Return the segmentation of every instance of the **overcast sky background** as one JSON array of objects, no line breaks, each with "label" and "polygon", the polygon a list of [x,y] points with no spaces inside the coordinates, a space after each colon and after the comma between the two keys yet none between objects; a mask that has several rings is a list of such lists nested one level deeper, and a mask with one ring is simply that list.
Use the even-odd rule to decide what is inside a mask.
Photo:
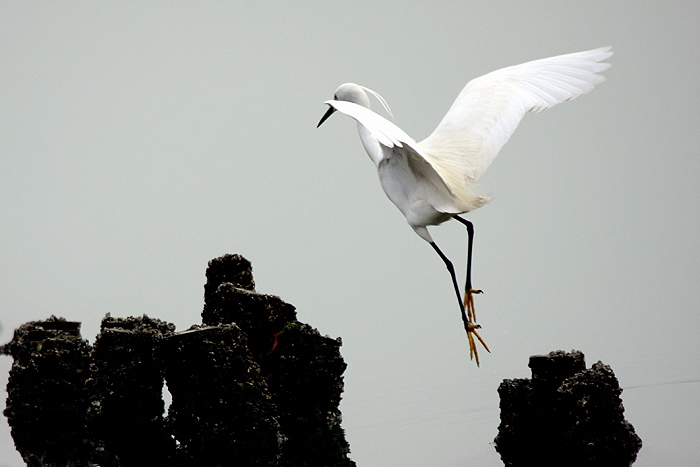
[{"label": "overcast sky background", "polygon": [[[695,466],[700,458],[700,242],[700,70],[697,2],[376,2],[196,2],[1,2],[0,7],[0,255],[0,342],[7,342],[19,324],[55,315],[83,322],[83,336],[93,342],[103,316],[148,315],[176,323],[179,331],[199,322],[207,261],[225,253],[240,253],[252,261],[258,292],[276,294],[297,307],[298,318],[343,341],[342,353],[348,365],[342,411],[352,457],[360,467],[502,465],[493,445],[499,421],[497,386],[504,378],[529,377],[528,356],[560,349],[584,351],[589,366],[599,360],[612,366],[621,383],[626,414],[644,443],[635,466]],[[384,195],[352,121],[341,114],[315,128],[337,86],[351,80],[380,92],[392,107],[396,123],[419,141],[432,131],[468,80],[504,66],[608,45],[615,47],[606,81],[584,97],[526,118],[479,184],[495,198],[485,207],[466,216],[475,223],[474,285],[486,293],[476,297],[478,317],[493,353],[482,355],[481,369],[469,360],[467,343],[445,266]],[[464,274],[466,234],[458,223],[432,228],[434,238]],[[0,421],[0,467],[23,466],[14,448],[4,416]],[[0,358],[0,385],[4,388],[12,359]]]}]

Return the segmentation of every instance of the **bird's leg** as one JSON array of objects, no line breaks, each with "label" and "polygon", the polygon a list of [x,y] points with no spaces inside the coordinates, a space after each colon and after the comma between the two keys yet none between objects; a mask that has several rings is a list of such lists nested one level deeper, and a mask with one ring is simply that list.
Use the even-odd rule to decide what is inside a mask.
[{"label": "bird's leg", "polygon": [[[467,311],[467,316],[471,324],[479,330],[480,326],[476,324],[476,316],[473,294],[483,294],[482,290],[473,288],[471,278],[472,252],[474,232],[473,223],[455,214],[454,219],[466,226],[468,235],[467,256],[467,265],[465,289],[464,302],[464,307]],[[490,350],[485,342],[478,333],[474,330],[474,334],[479,340],[486,350],[490,353]]]},{"label": "bird's leg", "polygon": [[477,367],[479,364],[479,358],[477,349],[473,335],[475,335],[489,353],[490,351],[481,337],[476,330],[480,328],[480,326],[472,322],[467,315],[465,311],[465,306],[461,296],[453,265],[443,252],[439,248],[436,243],[431,241],[430,244],[444,262],[450,274],[455,292],[457,297],[460,310],[465,329],[468,337],[470,349],[470,358],[476,358]]},{"label": "bird's leg", "polygon": [[[456,215],[453,218],[466,226],[468,237],[467,260],[466,282],[465,287],[464,306],[467,311],[467,316],[471,322],[475,322],[476,320],[475,308],[473,295],[483,293],[483,290],[473,289],[471,279],[472,250],[474,232],[473,223]],[[484,346],[488,349],[484,343]]]}]

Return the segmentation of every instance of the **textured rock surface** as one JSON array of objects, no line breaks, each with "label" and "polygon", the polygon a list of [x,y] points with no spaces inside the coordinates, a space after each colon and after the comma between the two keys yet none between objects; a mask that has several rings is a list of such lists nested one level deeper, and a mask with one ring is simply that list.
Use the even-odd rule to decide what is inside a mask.
[{"label": "textured rock surface", "polygon": [[157,465],[170,462],[175,446],[174,441],[165,428],[163,419],[164,403],[162,399],[163,377],[162,363],[156,358],[155,351],[164,338],[174,334],[175,325],[145,316],[137,318],[114,318],[107,316],[102,320],[100,333],[96,339],[93,352],[94,378],[90,416],[92,431],[99,444],[94,460],[102,467],[126,465]]},{"label": "textured rock surface", "polygon": [[205,304],[202,316],[203,323],[214,327],[234,322],[247,336],[247,346],[264,379],[277,415],[282,442],[279,466],[315,466],[322,467],[355,465],[348,457],[349,447],[340,424],[341,416],[339,408],[343,386],[342,374],[347,367],[340,354],[341,340],[322,336],[311,326],[297,321],[295,308],[278,297],[254,292],[250,263],[238,255],[227,255],[210,262],[205,289]]},{"label": "textured rock surface", "polygon": [[90,395],[87,382],[91,380],[91,346],[80,337],[80,324],[51,316],[48,320],[25,323],[15,331],[12,341],[4,346],[4,352],[10,354],[14,360],[10,373],[7,388],[8,396],[5,412],[16,448],[28,465],[87,465],[92,453],[93,441],[87,427],[87,413]]},{"label": "textured rock surface", "polygon": [[624,419],[624,410],[620,396],[622,391],[611,368],[598,361],[591,369],[586,369],[584,355],[578,351],[567,352],[557,351],[544,356],[531,356],[529,365],[532,370],[532,379],[504,380],[499,387],[501,418],[498,435],[495,440],[497,450],[506,466],[527,466],[531,465],[550,466],[629,466],[634,462],[641,447],[641,440],[630,423]]},{"label": "textured rock surface", "polygon": [[282,438],[277,417],[266,382],[246,345],[246,336],[235,323],[219,326],[194,326],[187,331],[168,339],[160,351],[165,368],[165,376],[172,399],[167,418],[167,424],[178,443],[177,456],[180,465],[190,466],[213,465],[232,465],[277,466]]},{"label": "textured rock surface", "polygon": [[[15,445],[28,465],[117,466],[152,465],[186,467],[193,466],[354,467],[340,422],[339,405],[343,388],[342,375],[346,366],[339,352],[341,340],[322,336],[315,328],[297,321],[295,308],[275,296],[255,293],[251,264],[240,255],[226,255],[209,263],[202,316],[203,324],[175,334],[173,324],[150,318],[105,318],[93,349],[79,334],[80,324],[53,317],[45,321],[27,323],[15,331],[14,339],[1,350],[14,358],[8,386],[7,415]],[[162,390],[164,380],[173,399],[165,418]]]}]

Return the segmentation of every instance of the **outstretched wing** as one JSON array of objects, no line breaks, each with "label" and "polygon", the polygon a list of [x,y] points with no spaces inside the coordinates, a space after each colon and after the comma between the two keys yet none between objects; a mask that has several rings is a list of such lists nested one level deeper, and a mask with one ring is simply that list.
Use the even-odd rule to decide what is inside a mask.
[{"label": "outstretched wing", "polygon": [[526,112],[539,112],[562,102],[573,99],[591,91],[595,85],[605,80],[599,73],[609,68],[609,63],[599,63],[614,54],[608,47],[538,60],[497,70],[470,81],[461,92],[439,125],[429,137],[417,144],[419,150],[441,176],[453,192],[457,187],[472,183],[482,175],[514,132]]}]

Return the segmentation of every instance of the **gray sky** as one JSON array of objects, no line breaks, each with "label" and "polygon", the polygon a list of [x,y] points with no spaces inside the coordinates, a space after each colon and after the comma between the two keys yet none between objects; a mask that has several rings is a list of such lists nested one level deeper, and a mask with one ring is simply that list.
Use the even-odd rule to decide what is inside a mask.
[{"label": "gray sky", "polygon": [[[257,291],[278,295],[297,307],[299,319],[344,342],[342,352],[348,364],[342,409],[352,457],[360,467],[502,465],[493,445],[499,418],[497,387],[502,379],[528,376],[528,356],[559,349],[584,351],[589,366],[599,359],[612,366],[621,383],[627,417],[645,442],[636,466],[695,465],[700,456],[700,345],[696,334],[700,324],[700,111],[697,2],[425,2],[354,2],[344,7],[334,3],[197,2],[39,3],[1,1],[0,10],[0,202],[4,227],[0,231],[0,341],[6,342],[17,325],[54,314],[83,322],[83,335],[92,342],[103,316],[149,315],[173,322],[182,330],[199,321],[207,260],[225,253],[241,253],[253,262]],[[338,114],[317,130],[315,126],[338,85],[352,80],[380,92],[392,107],[396,123],[417,140],[429,135],[468,80],[503,66],[608,45],[615,47],[607,80],[587,96],[526,118],[479,183],[495,200],[467,217],[475,223],[474,285],[487,293],[476,297],[479,322],[493,354],[483,355],[481,369],[469,361],[467,343],[445,266],[385,197],[351,120]],[[463,227],[451,222],[430,231],[463,275],[466,239]],[[3,416],[0,422],[0,467],[21,466]],[[1,358],[0,385],[4,388],[11,359]]]}]

